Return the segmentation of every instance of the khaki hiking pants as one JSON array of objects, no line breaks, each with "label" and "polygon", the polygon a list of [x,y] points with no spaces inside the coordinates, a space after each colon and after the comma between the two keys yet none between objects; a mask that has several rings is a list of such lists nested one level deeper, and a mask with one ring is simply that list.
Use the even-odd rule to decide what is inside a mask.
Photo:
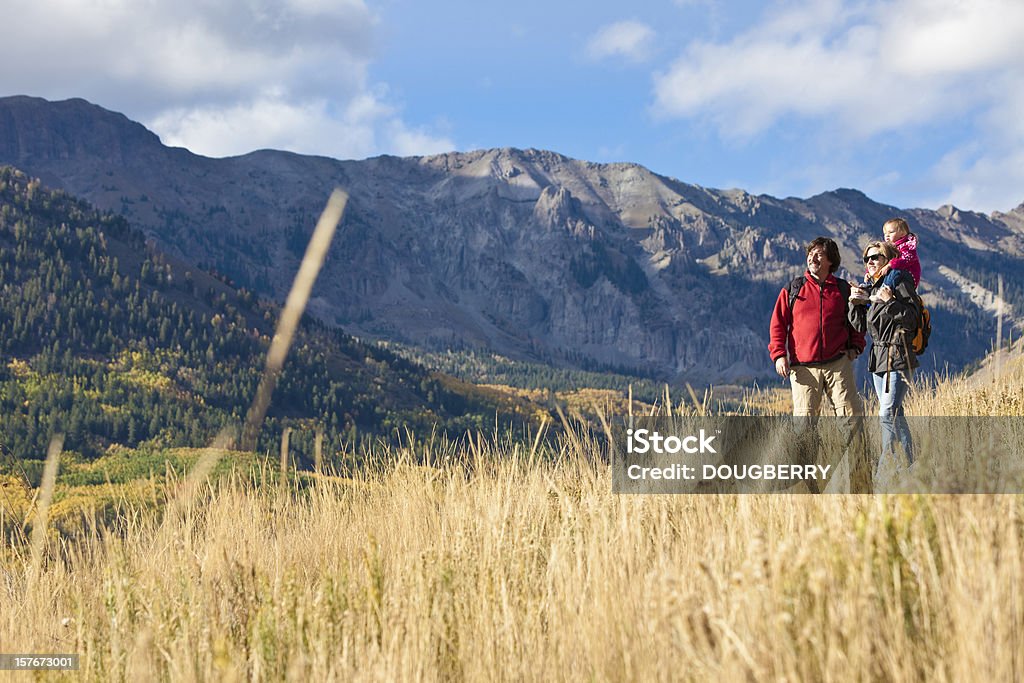
[{"label": "khaki hiking pants", "polygon": [[[848,466],[848,491],[854,493],[869,493],[873,491],[872,469],[862,428],[863,404],[857,389],[853,362],[846,355],[830,363],[813,366],[796,366],[791,368],[790,379],[792,388],[794,417],[811,417],[807,437],[816,443],[813,426],[821,411],[822,396],[828,396],[837,417],[843,442],[842,452],[822,453],[824,460],[835,465],[837,474],[844,460]],[[844,490],[844,486],[833,490]]]},{"label": "khaki hiking pants", "polygon": [[841,417],[851,417],[862,416],[863,412],[861,399],[856,389],[856,381],[853,363],[846,355],[830,363],[812,366],[795,366],[791,368],[790,376],[793,401],[793,416],[819,416],[823,396],[828,395],[835,410],[835,415]]}]

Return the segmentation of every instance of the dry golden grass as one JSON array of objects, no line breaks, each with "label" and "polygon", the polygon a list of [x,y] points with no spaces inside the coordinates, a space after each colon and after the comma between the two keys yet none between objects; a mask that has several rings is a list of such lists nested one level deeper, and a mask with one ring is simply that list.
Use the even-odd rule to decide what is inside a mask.
[{"label": "dry golden grass", "polygon": [[[528,400],[539,405],[549,405],[555,403],[564,406],[567,411],[577,414],[596,417],[599,412],[606,415],[625,414],[631,410],[627,393],[616,389],[582,388],[569,391],[559,391],[555,392],[543,389],[527,389],[495,384],[485,384],[480,386]],[[647,414],[658,409],[655,405],[634,398],[631,409],[638,414]]]},{"label": "dry golden grass", "polygon": [[[31,545],[12,532],[0,562],[0,651],[80,653],[84,680],[836,680],[1019,681],[1024,675],[1024,499],[1020,496],[616,496],[596,444],[577,434],[553,451],[523,443],[480,443],[432,454],[380,449],[378,466],[348,479],[302,476],[283,492],[266,470],[251,478],[237,472],[189,492],[181,504],[141,504],[126,499],[113,520],[99,521],[73,537],[50,532],[40,568],[33,577]],[[1019,378],[1010,372],[1000,390],[1005,399],[970,394],[957,379],[918,392],[914,406],[938,415],[972,405],[981,414],[1022,414],[1012,398],[1021,394]],[[422,461],[445,463],[436,467],[412,466]]]},{"label": "dry golden grass", "polygon": [[1024,357],[1019,354],[1004,359],[997,374],[991,358],[973,375],[947,378],[931,385],[926,385],[910,395],[907,405],[907,413],[914,415],[1024,416]]}]

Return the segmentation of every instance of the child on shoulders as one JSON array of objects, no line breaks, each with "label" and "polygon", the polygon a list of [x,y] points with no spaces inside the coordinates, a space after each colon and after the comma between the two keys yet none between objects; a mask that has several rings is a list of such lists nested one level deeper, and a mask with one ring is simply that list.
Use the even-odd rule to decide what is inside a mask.
[{"label": "child on shoulders", "polygon": [[897,276],[895,271],[900,270],[906,271],[913,277],[915,288],[919,286],[921,275],[921,264],[917,253],[918,239],[916,235],[910,231],[907,221],[901,218],[894,218],[887,221],[883,226],[884,240],[894,246],[899,253],[898,257],[891,260],[879,274],[885,277],[884,284],[893,289]]}]

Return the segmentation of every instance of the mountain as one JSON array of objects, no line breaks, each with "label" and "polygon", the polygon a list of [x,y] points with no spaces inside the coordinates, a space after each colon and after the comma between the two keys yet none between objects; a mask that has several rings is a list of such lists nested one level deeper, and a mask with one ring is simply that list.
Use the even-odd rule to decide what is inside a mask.
[{"label": "mountain", "polygon": [[[62,192],[52,192],[17,170],[0,166],[0,451],[39,458],[53,432],[66,432],[65,448],[86,457],[97,457],[113,445],[198,446],[209,444],[224,427],[239,427],[255,394],[278,312],[277,308],[159,251],[121,217],[101,213]],[[258,450],[274,450],[283,428],[294,427],[292,454],[311,460],[315,431],[323,432],[325,453],[351,452],[361,435],[387,435],[397,426],[427,435],[436,427],[458,433],[495,424],[496,412],[506,421],[533,409],[523,401],[495,400],[492,394],[431,373],[383,349],[358,342],[341,332],[307,320],[300,328],[275,391]]]},{"label": "mountain", "polygon": [[988,216],[951,207],[903,210],[875,202],[857,190],[841,189],[806,199],[753,196],[741,190],[712,190],[661,176],[635,164],[595,164],[540,150],[498,149],[410,158],[380,157],[353,162],[267,150],[216,160],[164,145],[140,124],[79,99],[57,102],[15,96],[0,100],[0,160],[128,218],[172,255],[224,274],[247,289],[282,300],[320,209],[333,186],[350,192],[349,207],[311,301],[311,311],[324,321],[361,337],[392,340],[429,349],[486,349],[514,358],[570,367],[622,369],[674,381],[737,381],[772,375],[766,350],[768,319],[774,299],[787,280],[803,271],[803,244],[821,234],[836,238],[852,277],[859,277],[862,245],[880,236],[882,222],[895,214],[906,217],[921,240],[924,296],[933,310],[935,333],[924,367],[958,369],[984,355],[994,339],[997,277],[1003,276],[1007,322],[1016,325],[1024,302],[1024,208]]}]

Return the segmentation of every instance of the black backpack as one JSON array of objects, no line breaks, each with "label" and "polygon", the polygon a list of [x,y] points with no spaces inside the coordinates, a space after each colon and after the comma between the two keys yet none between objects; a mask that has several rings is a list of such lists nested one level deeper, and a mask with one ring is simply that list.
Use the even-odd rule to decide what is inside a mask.
[{"label": "black backpack", "polygon": [[[800,291],[806,279],[806,275],[801,275],[790,282],[788,286],[789,305],[791,312],[795,301],[798,297]],[[847,306],[851,293],[851,286],[849,282],[844,279],[836,277],[835,279],[841,294]]]}]

